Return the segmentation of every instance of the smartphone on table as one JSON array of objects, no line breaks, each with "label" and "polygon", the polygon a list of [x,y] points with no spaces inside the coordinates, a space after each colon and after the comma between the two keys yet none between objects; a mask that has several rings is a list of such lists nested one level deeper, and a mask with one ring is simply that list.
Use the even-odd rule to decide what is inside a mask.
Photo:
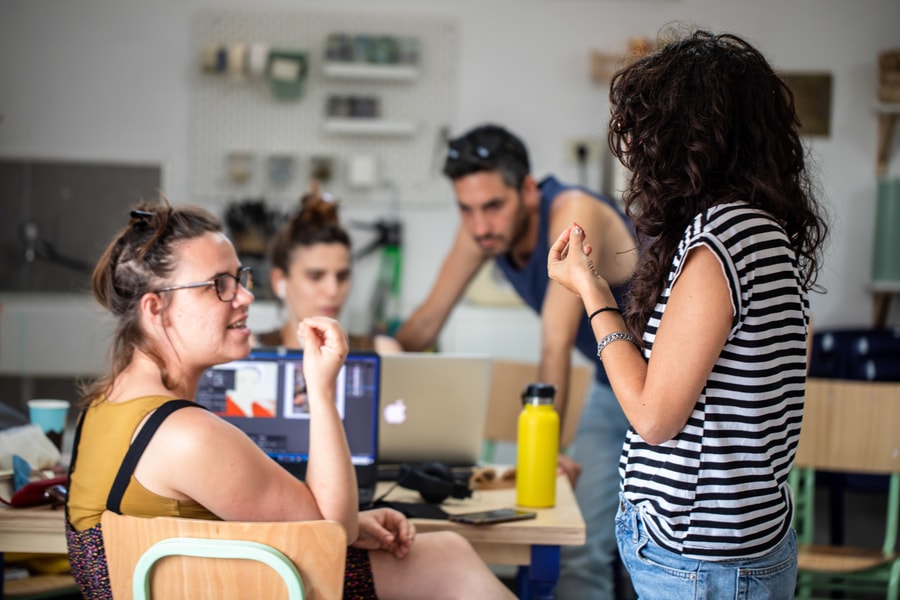
[{"label": "smartphone on table", "polygon": [[536,512],[510,508],[496,509],[466,513],[451,514],[447,517],[451,521],[478,525],[500,523],[512,521],[531,519],[536,518]]}]

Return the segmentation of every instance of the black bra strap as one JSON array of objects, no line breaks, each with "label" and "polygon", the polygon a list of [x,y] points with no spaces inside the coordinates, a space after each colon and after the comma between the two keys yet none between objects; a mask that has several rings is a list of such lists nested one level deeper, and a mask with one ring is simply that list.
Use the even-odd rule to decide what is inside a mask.
[{"label": "black bra strap", "polygon": [[148,419],[130,446],[124,458],[110,491],[107,501],[107,509],[117,514],[121,514],[120,509],[121,502],[135,468],[144,451],[160,425],[170,414],[180,409],[188,407],[203,407],[194,402],[182,399],[169,401],[159,406]]},{"label": "black bra strap", "polygon": [[78,448],[80,440],[83,422],[85,414],[85,410],[83,408],[79,413],[74,433],[74,437],[69,466],[67,474],[70,480],[76,461]]},{"label": "black bra strap", "polygon": [[[83,421],[85,416],[86,409],[82,409],[79,413],[75,430],[68,471],[67,487],[71,485],[73,471],[76,463],[77,453],[81,435]],[[66,519],[68,520],[68,501],[66,501],[65,506]]]}]

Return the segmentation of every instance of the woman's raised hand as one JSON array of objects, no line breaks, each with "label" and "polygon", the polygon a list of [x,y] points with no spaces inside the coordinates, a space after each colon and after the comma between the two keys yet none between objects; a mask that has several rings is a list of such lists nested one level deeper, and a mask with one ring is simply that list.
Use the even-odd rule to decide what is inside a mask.
[{"label": "woman's raised hand", "polygon": [[333,390],[337,376],[348,354],[348,341],[345,333],[336,320],[328,317],[317,316],[303,319],[298,326],[298,337],[302,339],[303,345],[303,371],[308,389],[321,385]]},{"label": "woman's raised hand", "polygon": [[548,254],[548,273],[550,278],[558,282],[574,293],[582,297],[593,287],[599,287],[605,284],[604,280],[598,275],[590,258],[592,247],[585,243],[584,232],[578,224],[574,223],[561,233],[551,247]]}]

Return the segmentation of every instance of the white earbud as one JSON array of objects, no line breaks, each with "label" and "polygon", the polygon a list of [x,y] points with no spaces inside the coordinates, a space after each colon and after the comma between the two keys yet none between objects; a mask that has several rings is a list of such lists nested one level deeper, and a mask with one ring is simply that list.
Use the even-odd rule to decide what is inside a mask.
[{"label": "white earbud", "polygon": [[281,280],[276,283],[276,295],[280,300],[284,300],[286,296],[286,281]]}]

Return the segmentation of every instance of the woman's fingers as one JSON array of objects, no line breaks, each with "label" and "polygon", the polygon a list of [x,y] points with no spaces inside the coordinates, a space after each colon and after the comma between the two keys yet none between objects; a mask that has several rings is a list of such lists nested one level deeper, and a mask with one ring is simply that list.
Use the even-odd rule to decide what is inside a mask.
[{"label": "woman's fingers", "polygon": [[569,241],[571,226],[563,230],[551,246],[549,252],[549,259],[556,261],[564,259],[566,247]]},{"label": "woman's fingers", "polygon": [[309,388],[321,385],[332,385],[348,353],[348,343],[346,335],[336,320],[326,317],[311,317],[303,320],[298,326],[298,334],[304,338],[303,348],[304,352],[303,371]]},{"label": "woman's fingers", "polygon": [[317,316],[304,319],[300,324],[300,331],[303,335],[306,342],[315,344],[317,348],[322,349],[327,348],[337,353],[342,357],[346,356],[347,348],[347,338],[345,333],[336,320],[326,317]]}]

